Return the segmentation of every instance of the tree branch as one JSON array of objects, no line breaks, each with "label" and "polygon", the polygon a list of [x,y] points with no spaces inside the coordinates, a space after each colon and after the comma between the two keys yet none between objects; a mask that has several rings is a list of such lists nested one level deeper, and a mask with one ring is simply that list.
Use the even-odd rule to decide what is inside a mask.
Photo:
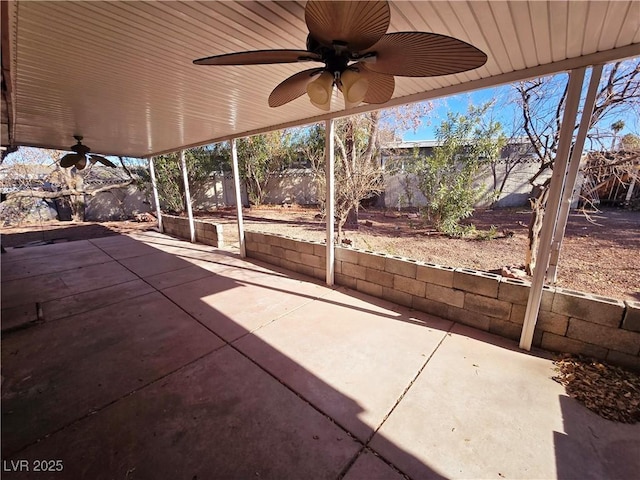
[{"label": "tree branch", "polygon": [[68,196],[79,196],[84,195],[95,196],[100,193],[114,189],[126,187],[133,183],[133,180],[129,180],[125,182],[117,184],[107,185],[91,191],[81,191],[74,189],[66,189],[54,192],[42,191],[26,190],[8,193],[7,198],[19,198],[29,197],[47,199],[53,199]]},{"label": "tree branch", "polygon": [[119,161],[123,169],[127,174],[130,179],[133,180],[133,176],[132,174],[126,165],[122,156],[119,156]]}]

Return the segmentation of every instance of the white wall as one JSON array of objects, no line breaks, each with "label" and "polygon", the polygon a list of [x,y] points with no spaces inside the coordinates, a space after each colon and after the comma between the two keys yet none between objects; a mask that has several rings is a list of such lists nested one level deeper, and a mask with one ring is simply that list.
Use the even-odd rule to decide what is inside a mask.
[{"label": "white wall", "polygon": [[[534,163],[522,163],[509,173],[507,180],[500,198],[497,203],[497,207],[510,207],[529,206],[528,199],[531,194],[531,187],[527,180],[537,171],[538,166]],[[410,206],[407,200],[406,188],[403,184],[406,180],[406,174],[385,175],[385,190],[384,205],[379,205],[388,208],[409,207],[407,206],[418,207],[426,205],[426,198],[422,195],[417,187],[417,180],[414,175],[410,176],[410,184],[413,197]],[[488,191],[493,190],[493,179],[491,170],[487,166],[476,178],[475,185],[484,184]],[[504,168],[498,167],[498,187],[504,178]],[[551,176],[551,171],[540,177],[540,182]],[[482,202],[476,206],[488,206],[489,202]]]},{"label": "white wall", "polygon": [[[201,191],[192,193],[192,200],[193,208],[197,210],[213,210],[217,208],[232,206],[236,206],[235,193],[235,188],[232,174],[228,173],[222,174],[216,173],[211,175],[210,179]],[[248,197],[243,182],[241,182],[241,196],[243,205],[248,205]]]},{"label": "white wall", "polygon": [[112,221],[123,220],[132,218],[137,214],[152,211],[152,205],[145,192],[140,191],[134,184],[123,188],[115,188],[111,190],[98,193],[95,196],[85,195],[85,219],[88,221]]},{"label": "white wall", "polygon": [[283,174],[271,179],[267,185],[267,194],[265,198],[265,203],[276,204],[290,203],[302,205],[317,204],[317,187],[310,172],[303,172],[297,171],[297,173],[287,174]]},{"label": "white wall", "polygon": [[[268,182],[265,203],[274,204],[293,203],[303,205],[317,204],[317,189],[311,171],[306,169],[295,169],[273,178]],[[538,165],[534,162],[518,164],[509,174],[501,196],[497,203],[497,207],[525,207],[529,205],[528,200],[531,194],[531,187],[527,181],[537,171]],[[194,196],[193,200],[195,209],[211,210],[216,208],[235,205],[235,195],[232,174],[217,174],[212,176],[210,184],[200,193]],[[378,207],[393,209],[410,206],[417,207],[426,205],[426,199],[419,191],[415,177],[411,178],[411,190],[412,194],[411,205],[408,201],[405,187],[402,183],[405,179],[405,174],[387,175],[385,177],[385,192]],[[493,180],[490,168],[486,167],[477,177],[476,182],[484,184],[488,190],[493,189]],[[504,168],[499,164],[498,171],[498,186],[504,177]],[[242,197],[244,205],[248,204],[247,193],[242,182]],[[543,181],[551,175],[550,171],[540,177],[538,181]],[[484,202],[476,206],[488,206],[488,202]]]}]

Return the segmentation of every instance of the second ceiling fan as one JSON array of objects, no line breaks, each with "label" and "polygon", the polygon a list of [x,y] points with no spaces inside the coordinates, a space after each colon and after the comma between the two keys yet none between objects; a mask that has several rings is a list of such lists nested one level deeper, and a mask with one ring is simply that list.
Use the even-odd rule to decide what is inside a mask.
[{"label": "second ceiling fan", "polygon": [[108,167],[114,168],[117,166],[106,158],[100,155],[92,154],[90,148],[83,144],[82,143],[83,136],[78,135],[74,135],[74,137],[77,141],[77,143],[69,148],[74,152],[65,155],[60,161],[60,165],[64,168],[74,167],[78,170],[82,170],[89,164],[101,163]]},{"label": "second ceiling fan", "polygon": [[394,76],[425,77],[453,74],[477,68],[485,64],[487,60],[486,54],[477,48],[465,42],[445,35],[423,32],[406,32],[386,33],[390,23],[390,9],[387,1],[356,2],[322,1],[312,0],[307,2],[305,9],[305,21],[309,31],[306,50],[258,50],[217,55],[194,60],[195,65],[247,65],[310,62],[316,62],[325,64],[295,74],[281,82],[269,95],[269,105],[273,107],[281,106],[307,93],[313,105],[325,111],[330,111],[333,87],[337,86],[344,96],[346,108],[351,108],[363,102],[371,104],[382,104],[391,99],[395,88]]}]

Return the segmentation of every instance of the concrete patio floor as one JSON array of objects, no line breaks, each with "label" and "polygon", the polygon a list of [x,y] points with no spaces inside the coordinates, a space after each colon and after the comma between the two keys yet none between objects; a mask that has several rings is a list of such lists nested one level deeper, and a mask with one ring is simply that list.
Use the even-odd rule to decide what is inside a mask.
[{"label": "concrete patio floor", "polygon": [[[129,479],[276,479],[577,478],[636,478],[640,469],[640,425],[623,425],[604,420],[566,396],[562,387],[552,380],[553,366],[545,352],[523,353],[514,342],[341,288],[331,288],[301,276],[241,258],[235,254],[149,232],[9,250],[2,257],[2,478]],[[63,472],[34,473],[39,460],[61,460]]]}]

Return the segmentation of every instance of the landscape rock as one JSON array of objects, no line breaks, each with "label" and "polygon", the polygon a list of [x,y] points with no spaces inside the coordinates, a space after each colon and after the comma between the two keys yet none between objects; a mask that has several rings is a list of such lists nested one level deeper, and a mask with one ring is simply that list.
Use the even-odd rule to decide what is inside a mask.
[{"label": "landscape rock", "polygon": [[58,213],[56,209],[44,199],[32,197],[15,197],[9,198],[0,204],[0,218],[4,226],[16,226],[22,224],[35,224],[58,219]]},{"label": "landscape rock", "polygon": [[516,267],[510,266],[503,266],[500,273],[502,277],[518,279],[524,280],[528,278],[528,276],[525,271]]}]

